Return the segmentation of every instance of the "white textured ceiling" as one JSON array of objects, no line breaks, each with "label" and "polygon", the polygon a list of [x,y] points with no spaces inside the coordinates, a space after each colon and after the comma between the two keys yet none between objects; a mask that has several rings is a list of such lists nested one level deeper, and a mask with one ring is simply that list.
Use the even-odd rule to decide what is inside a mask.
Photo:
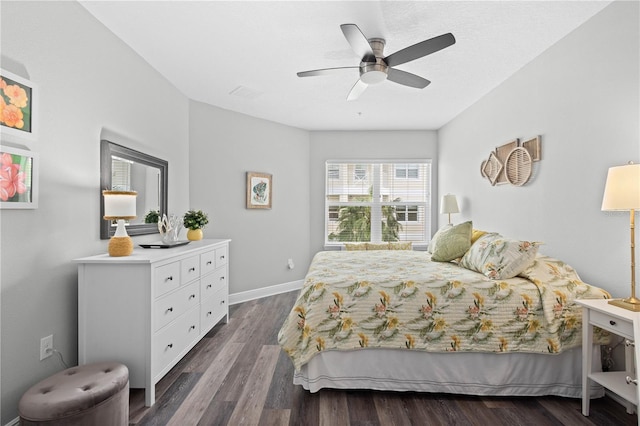
[{"label": "white textured ceiling", "polygon": [[[156,69],[189,98],[230,110],[308,130],[383,130],[438,129],[533,59],[606,6],[608,1],[205,1],[80,1],[84,7]],[[358,100],[348,102],[345,97],[358,78],[358,70],[349,70],[329,76],[298,78],[295,72],[315,69],[358,65],[359,61],[338,27],[344,23],[356,23],[368,38],[386,39],[385,55],[443,33],[452,32],[458,42],[449,48],[397,67],[432,81],[425,89],[408,88],[388,81],[369,87]]]}]

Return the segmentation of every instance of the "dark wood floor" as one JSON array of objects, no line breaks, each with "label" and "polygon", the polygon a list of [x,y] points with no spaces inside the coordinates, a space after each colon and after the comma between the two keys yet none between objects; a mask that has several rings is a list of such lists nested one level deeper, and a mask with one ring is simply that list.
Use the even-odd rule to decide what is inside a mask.
[{"label": "dark wood floor", "polygon": [[555,397],[523,398],[481,397],[441,394],[325,390],[312,394],[292,384],[293,366],[277,344],[277,332],[295,300],[297,291],[232,306],[230,323],[217,325],[156,387],[157,404],[150,408],[144,407],[144,391],[131,388],[130,405],[130,425],[338,425],[568,425],[637,425],[637,415],[627,415],[623,407],[608,397],[592,400],[590,417],[581,416],[581,400]]}]

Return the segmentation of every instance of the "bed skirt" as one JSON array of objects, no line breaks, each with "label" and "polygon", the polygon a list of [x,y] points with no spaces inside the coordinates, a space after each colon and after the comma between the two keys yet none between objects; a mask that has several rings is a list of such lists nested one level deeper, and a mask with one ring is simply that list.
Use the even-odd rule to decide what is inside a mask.
[{"label": "bed skirt", "polygon": [[[549,395],[574,398],[582,398],[582,348],[575,348],[559,354],[549,354],[505,353],[501,354],[483,353],[431,353],[394,349],[372,349],[349,351],[324,351],[316,355],[294,375],[293,383],[315,393],[323,388],[385,390],[496,396],[536,396]],[[593,371],[601,371],[599,346],[593,346]],[[591,398],[604,397],[604,388],[592,382],[590,393]]]}]

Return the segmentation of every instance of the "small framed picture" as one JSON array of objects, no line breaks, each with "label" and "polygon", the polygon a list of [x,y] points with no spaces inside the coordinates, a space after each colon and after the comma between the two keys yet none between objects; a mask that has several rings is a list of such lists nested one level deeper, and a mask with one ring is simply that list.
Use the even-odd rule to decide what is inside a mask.
[{"label": "small framed picture", "polygon": [[38,156],[34,152],[7,146],[0,146],[0,209],[36,209],[38,206]]},{"label": "small framed picture", "polygon": [[272,203],[272,175],[270,174],[254,172],[247,172],[247,180],[246,207],[249,209],[271,209]]},{"label": "small framed picture", "polygon": [[0,70],[0,95],[2,104],[2,108],[0,116],[0,133],[4,140],[6,136],[30,140],[35,140],[37,135],[37,122],[38,118],[36,112],[38,91],[36,85],[29,81],[21,77],[4,70]]}]

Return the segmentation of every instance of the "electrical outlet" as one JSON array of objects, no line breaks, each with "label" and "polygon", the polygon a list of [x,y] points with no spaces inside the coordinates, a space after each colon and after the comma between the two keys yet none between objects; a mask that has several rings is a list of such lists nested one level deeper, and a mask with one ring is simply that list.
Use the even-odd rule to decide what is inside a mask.
[{"label": "electrical outlet", "polygon": [[41,361],[47,358],[53,354],[53,335],[48,335],[50,336],[44,337],[42,338],[40,342],[40,359]]}]

